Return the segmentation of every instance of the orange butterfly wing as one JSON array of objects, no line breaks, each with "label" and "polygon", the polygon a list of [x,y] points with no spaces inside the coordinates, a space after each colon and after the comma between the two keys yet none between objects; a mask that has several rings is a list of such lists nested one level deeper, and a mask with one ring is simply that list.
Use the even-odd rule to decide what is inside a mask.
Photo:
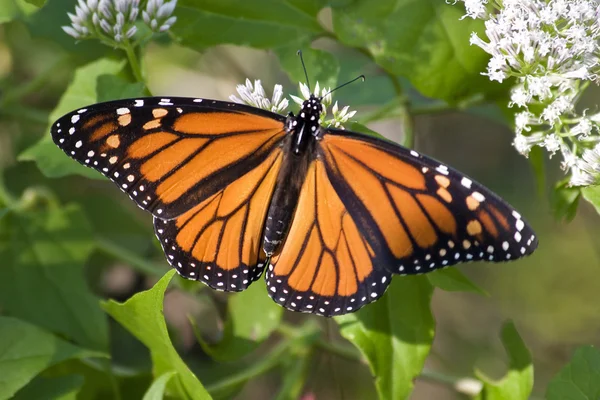
[{"label": "orange butterfly wing", "polygon": [[265,255],[261,248],[264,223],[270,200],[282,160],[282,150],[278,148],[258,166],[180,216],[169,221],[154,217],[155,231],[170,264],[185,278],[200,280],[216,290],[235,291],[243,290],[260,277],[264,268]]},{"label": "orange butterfly wing", "polygon": [[141,207],[154,215],[155,230],[170,264],[184,277],[199,280],[218,290],[241,291],[261,275],[265,258],[261,249],[263,226],[276,178],[281,164],[285,117],[266,111],[233,103],[187,98],[144,98],[101,103],[69,113],[57,121],[51,128],[53,140],[66,153],[84,165],[94,168],[112,180]]},{"label": "orange butterfly wing", "polygon": [[273,256],[266,277],[269,295],[279,304],[294,311],[306,312],[329,316],[351,312],[380,297],[390,283],[391,273],[377,263],[377,257],[329,179],[324,162],[317,159],[310,166],[300,194],[299,202],[286,241],[278,253]]},{"label": "orange butterfly wing", "polygon": [[143,98],[100,103],[68,114],[59,119],[51,128],[53,140],[67,154],[81,163],[97,170],[110,179],[129,195],[136,204],[159,218],[168,219],[179,216],[261,163],[278,146],[285,135],[284,125],[285,117],[270,112],[239,104],[209,100],[186,98]]},{"label": "orange butterfly wing", "polygon": [[274,256],[266,276],[270,295],[275,301],[289,309],[331,316],[351,312],[379,298],[384,293],[392,274],[417,274],[471,260],[504,261],[530,254],[537,246],[537,239],[529,226],[513,208],[489,190],[458,172],[434,160],[392,143],[352,132],[328,129],[318,143],[316,154],[303,187],[290,231],[279,253]]}]

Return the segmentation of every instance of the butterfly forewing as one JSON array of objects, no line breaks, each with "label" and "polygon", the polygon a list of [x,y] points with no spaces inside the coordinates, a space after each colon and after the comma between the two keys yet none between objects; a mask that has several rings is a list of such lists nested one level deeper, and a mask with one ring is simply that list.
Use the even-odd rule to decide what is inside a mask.
[{"label": "butterfly forewing", "polygon": [[53,125],[51,131],[54,142],[70,156],[86,166],[96,169],[109,178],[131,197],[140,207],[163,219],[173,218],[188,210],[261,163],[280,142],[284,135],[283,123],[285,118],[280,115],[238,104],[209,100],[185,98],[146,98],[125,100],[98,104],[78,110],[64,116]]},{"label": "butterfly forewing", "polygon": [[387,261],[381,265],[392,272],[402,274],[422,273],[461,262],[479,260],[500,262],[518,258],[530,254],[537,246],[537,240],[531,228],[513,208],[489,190],[461,173],[416,152],[385,141],[345,131],[330,130],[319,143],[321,153],[327,167],[327,173],[333,185],[362,232],[377,254]]}]

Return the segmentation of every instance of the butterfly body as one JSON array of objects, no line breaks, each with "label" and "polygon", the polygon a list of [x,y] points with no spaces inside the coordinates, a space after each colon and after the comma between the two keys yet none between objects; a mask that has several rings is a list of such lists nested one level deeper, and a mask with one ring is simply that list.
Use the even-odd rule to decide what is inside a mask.
[{"label": "butterfly body", "polygon": [[287,137],[282,144],[282,149],[284,156],[283,162],[271,201],[265,225],[263,251],[270,257],[278,248],[280,243],[284,240],[289,228],[309,166],[315,155],[315,142],[320,132],[319,118],[322,111],[322,105],[316,97],[312,96],[309,100],[305,101],[297,117],[290,113],[285,124]]},{"label": "butterfly body", "polygon": [[216,290],[242,291],[264,274],[269,294],[275,302],[291,310],[330,316],[352,312],[382,297],[394,274],[407,275],[424,273],[463,262],[480,260],[497,262],[516,259],[534,252],[538,240],[520,214],[490,190],[440,162],[390,142],[357,133],[320,126],[321,100],[311,95],[297,115],[284,116],[253,107],[207,99],[181,98],[152,98],[119,100],[78,109],[60,118],[51,128],[53,141],[71,157],[107,176],[132,198],[136,204],[153,215],[155,231],[169,263],[185,278],[202,281]]}]

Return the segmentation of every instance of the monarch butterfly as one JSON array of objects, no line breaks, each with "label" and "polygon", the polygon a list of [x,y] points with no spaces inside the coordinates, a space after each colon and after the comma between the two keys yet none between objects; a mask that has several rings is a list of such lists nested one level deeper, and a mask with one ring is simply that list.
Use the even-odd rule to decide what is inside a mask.
[{"label": "monarch butterfly", "polygon": [[516,259],[534,252],[538,242],[531,228],[513,208],[485,187],[442,163],[391,142],[358,133],[321,126],[322,98],[312,94],[302,105],[299,114],[285,116],[246,105],[199,98],[137,98],[100,103],[71,112],[54,123],[51,130],[54,142],[67,154],[84,165],[96,169],[117,184],[140,207],[153,215],[155,231],[169,263],[182,277],[201,281],[219,291],[243,291],[264,272],[270,297],[287,309],[330,316],[353,312],[383,295],[394,274],[418,274],[470,260],[503,261]]}]

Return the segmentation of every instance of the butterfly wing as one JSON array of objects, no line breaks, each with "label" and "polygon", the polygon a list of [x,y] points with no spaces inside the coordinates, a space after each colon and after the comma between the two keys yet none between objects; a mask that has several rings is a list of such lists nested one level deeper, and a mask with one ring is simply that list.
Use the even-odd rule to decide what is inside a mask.
[{"label": "butterfly wing", "polygon": [[300,200],[290,231],[281,251],[273,260],[266,277],[270,295],[275,301],[289,309],[332,316],[351,312],[380,297],[389,283],[391,274],[420,274],[461,262],[477,260],[504,261],[528,255],[537,248],[537,240],[531,228],[513,208],[489,190],[466,176],[434,160],[392,143],[356,133],[329,128],[318,143],[316,157],[301,193]]},{"label": "butterfly wing", "polygon": [[170,264],[184,277],[199,280],[218,290],[241,291],[262,274],[263,255],[260,247],[265,217],[282,158],[281,142],[285,135],[284,123],[285,117],[255,108],[232,103],[202,99],[174,98],[144,98],[101,103],[66,114],[52,126],[51,133],[56,144],[70,156],[86,166],[94,168],[112,180],[141,207],[154,215],[155,230]]},{"label": "butterfly wing", "polygon": [[277,148],[263,162],[249,172],[178,217],[170,220],[154,218],[155,231],[170,264],[184,277],[202,281],[214,289],[228,291],[242,291],[260,277],[264,268],[265,255],[261,248],[264,222],[283,156],[281,148]]},{"label": "butterfly wing", "polygon": [[280,143],[285,135],[284,125],[285,117],[266,111],[233,103],[202,99],[182,98],[142,98],[116,101],[98,104],[69,113],[53,124],[51,131],[54,142],[67,154],[84,165],[95,169],[110,179],[129,195],[136,204],[159,218],[168,219],[179,216],[263,162]]},{"label": "butterfly wing", "polygon": [[360,228],[337,192],[328,176],[326,164],[320,158],[311,162],[301,190],[298,203],[288,235],[280,251],[273,256],[266,277],[268,292],[275,302],[293,311],[306,312],[329,316],[352,312],[369,302],[374,301],[382,295],[390,282],[391,272],[380,265],[378,258]]}]

